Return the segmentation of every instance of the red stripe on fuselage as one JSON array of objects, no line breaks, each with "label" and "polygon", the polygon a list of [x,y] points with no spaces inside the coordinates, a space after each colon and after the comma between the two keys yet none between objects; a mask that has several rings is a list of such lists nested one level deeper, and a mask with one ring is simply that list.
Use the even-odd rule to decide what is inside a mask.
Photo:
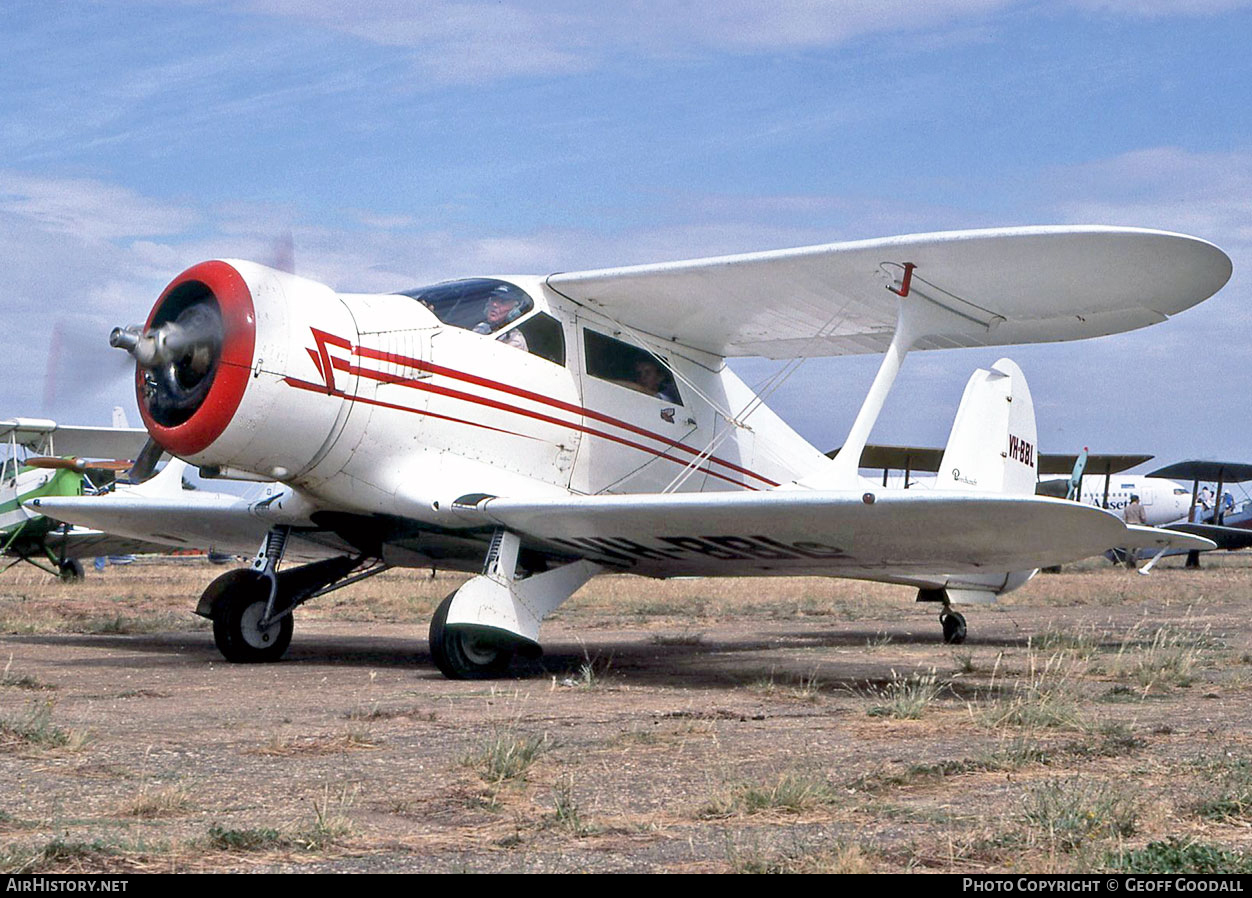
[{"label": "red stripe on fuselage", "polygon": [[[356,366],[349,366],[349,372],[383,382],[417,389],[527,417],[560,426],[575,429],[587,434],[609,440],[684,466],[689,463],[656,449],[576,423],[520,408],[495,400],[432,384],[420,379],[406,378]],[[755,488],[705,467],[697,467],[696,470],[745,488],[755,490]],[[439,417],[447,417],[411,408],[405,410]]]},{"label": "red stripe on fuselage", "polygon": [[[701,451],[665,436],[591,409],[476,375],[441,366],[418,359],[358,346],[351,351],[358,356],[400,365],[503,392],[578,415],[583,415],[657,441],[675,449],[697,457],[703,455]],[[771,487],[777,487],[778,483],[740,466],[711,455],[707,461],[757,480]],[[589,429],[579,428],[590,434],[607,438],[657,454],[654,450]],[[702,468],[705,471],[733,483],[740,483]],[[459,399],[473,394],[458,394]],[[500,408],[513,409],[501,404]]]},{"label": "red stripe on fuselage", "polygon": [[[330,395],[379,407],[416,414],[480,428],[508,435],[529,439],[539,439],[532,435],[503,429],[468,420],[379,400],[347,395],[344,391],[336,389]],[[296,388],[326,394],[327,390],[325,384],[319,384],[290,377],[284,377],[284,382]]]}]

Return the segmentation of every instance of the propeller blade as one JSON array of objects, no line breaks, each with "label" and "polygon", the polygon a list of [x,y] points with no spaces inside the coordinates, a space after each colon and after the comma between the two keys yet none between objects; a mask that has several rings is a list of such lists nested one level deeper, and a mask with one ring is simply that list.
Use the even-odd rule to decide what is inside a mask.
[{"label": "propeller blade", "polygon": [[83,470],[85,464],[83,460],[71,457],[32,456],[25,459],[24,464],[30,467],[44,469],[60,469]]},{"label": "propeller blade", "polygon": [[1077,459],[1070,477],[1068,493],[1066,498],[1072,500],[1076,500],[1080,498],[1083,472],[1088,458],[1088,447],[1084,447]]},{"label": "propeller blade", "polygon": [[134,463],[130,460],[90,460],[73,457],[32,456],[27,458],[24,463],[30,467],[46,469],[66,469],[80,471],[100,470],[105,471],[124,471],[130,469]]},{"label": "propeller blade", "polygon": [[165,450],[154,440],[150,437],[126,475],[126,479],[133,483],[141,483],[151,478],[155,472],[155,466]]}]

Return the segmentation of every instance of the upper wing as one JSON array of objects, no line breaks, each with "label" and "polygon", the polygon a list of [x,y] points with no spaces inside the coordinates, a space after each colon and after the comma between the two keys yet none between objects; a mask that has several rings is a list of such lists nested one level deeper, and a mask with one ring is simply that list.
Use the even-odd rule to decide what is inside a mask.
[{"label": "upper wing", "polygon": [[44,419],[16,418],[0,422],[0,440],[14,439],[18,444],[50,454],[79,456],[90,458],[134,459],[148,440],[148,432],[143,428],[60,425],[53,421]]},{"label": "upper wing", "polygon": [[925,234],[659,264],[550,275],[547,283],[565,297],[600,310],[622,324],[721,356],[765,356],[777,358],[883,352],[889,344],[896,323],[897,297],[885,288],[901,284],[905,263],[914,263],[910,292],[950,309],[951,324],[917,344],[925,349],[1071,340],[1108,334],[1154,324],[1211,296],[1229,280],[1232,263],[1222,250],[1201,239],[1159,231],[1086,226],[1017,228]]},{"label": "upper wing", "polygon": [[1234,527],[1197,523],[1180,522],[1168,525],[1169,529],[1191,534],[1210,540],[1214,543],[1216,548],[1228,550],[1236,550],[1252,547],[1252,530]]},{"label": "upper wing", "polygon": [[1207,460],[1188,460],[1168,465],[1151,472],[1146,476],[1174,479],[1197,480],[1215,482],[1234,483],[1252,480],[1252,464]]},{"label": "upper wing", "polygon": [[[655,576],[696,575],[819,574],[889,580],[936,579],[927,575],[962,575],[1029,570],[1092,556],[1115,546],[1138,545],[1149,537],[1131,533],[1119,518],[1103,510],[1073,502],[1040,497],[909,490],[872,493],[781,491],[765,493],[727,493],[593,496],[531,500],[488,498],[461,509],[468,522],[505,526],[553,552],[585,558]],[[1195,540],[1195,548],[1208,547],[1208,541],[1171,533],[1166,542]]]},{"label": "upper wing", "polygon": [[[866,444],[859,461],[859,468],[906,470],[914,472],[935,472],[939,470],[944,450],[942,448],[877,444]],[[1107,454],[1089,454],[1084,471],[1089,474],[1119,473],[1152,459],[1153,455]],[[1070,474],[1079,456],[1072,454],[1040,453],[1038,457],[1038,470],[1040,475]],[[826,452],[828,457],[835,458],[841,450],[836,449]],[[1061,488],[1060,497],[1065,497],[1065,489]]]}]

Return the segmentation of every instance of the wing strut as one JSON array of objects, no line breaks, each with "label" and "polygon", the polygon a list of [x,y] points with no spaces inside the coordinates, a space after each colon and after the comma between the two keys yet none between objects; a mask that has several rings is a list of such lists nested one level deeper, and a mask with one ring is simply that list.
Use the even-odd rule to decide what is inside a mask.
[{"label": "wing strut", "polygon": [[861,456],[870,434],[907,354],[922,339],[951,327],[954,318],[964,319],[963,329],[968,329],[969,317],[912,288],[914,265],[907,263],[904,269],[905,280],[899,289],[887,284],[889,291],[899,296],[896,327],[879,369],[844,443],[829,469],[816,477],[804,480],[802,485],[820,489],[844,489],[855,488]]}]

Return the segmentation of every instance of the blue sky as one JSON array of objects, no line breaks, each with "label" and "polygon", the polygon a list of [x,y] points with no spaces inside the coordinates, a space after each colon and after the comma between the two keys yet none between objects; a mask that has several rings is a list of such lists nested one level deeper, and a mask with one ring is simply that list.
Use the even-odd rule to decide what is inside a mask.
[{"label": "blue sky", "polygon": [[[460,275],[570,270],[953,228],[1060,223],[1120,224],[1185,231],[1216,242],[1234,259],[1235,276],[1218,297],[1157,328],[1082,343],[911,355],[872,439],[942,445],[968,373],[1007,354],[1023,365],[1036,399],[1042,451],[1146,451],[1166,462],[1193,455],[1250,461],[1247,268],[1252,259],[1252,3],[1224,0],[833,2],[621,2],[606,11],[585,3],[330,2],[326,0],[43,2],[8,2],[0,42],[0,297],[8,323],[0,366],[0,416],[40,414],[75,423],[107,422],[113,404],[135,408],[123,356],[104,344],[109,326],[142,320],[159,290],[186,265],[219,255],[273,260],[277,242],[290,233],[298,272],[344,290],[391,290]],[[822,449],[840,444],[876,367],[876,358],[807,361],[770,403]],[[747,360],[735,365],[751,383],[774,364]]]}]

